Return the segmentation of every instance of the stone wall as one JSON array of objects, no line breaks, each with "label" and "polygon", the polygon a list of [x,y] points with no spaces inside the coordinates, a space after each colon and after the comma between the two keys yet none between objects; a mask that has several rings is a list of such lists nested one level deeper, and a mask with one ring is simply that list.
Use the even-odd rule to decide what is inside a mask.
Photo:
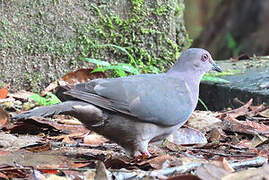
[{"label": "stone wall", "polygon": [[76,60],[79,57],[89,57],[109,61],[125,62],[129,63],[128,56],[118,49],[110,47],[100,47],[99,44],[113,44],[127,49],[129,53],[133,55],[138,63],[142,63],[152,65],[164,70],[179,56],[180,51],[188,46],[189,41],[186,34],[183,22],[183,11],[184,7],[183,0],[158,0],[154,1],[148,0],[63,0],[2,0],[0,3],[0,80],[2,84],[11,83],[11,89],[16,90],[23,89],[37,91],[44,88],[50,82],[58,78],[68,72],[81,67],[88,67],[94,65]]}]

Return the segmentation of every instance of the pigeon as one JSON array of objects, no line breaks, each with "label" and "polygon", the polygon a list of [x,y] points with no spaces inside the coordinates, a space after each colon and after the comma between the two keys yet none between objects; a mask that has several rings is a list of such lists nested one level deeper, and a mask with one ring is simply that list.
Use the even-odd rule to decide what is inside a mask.
[{"label": "pigeon", "polygon": [[49,106],[41,107],[16,115],[12,119],[22,119],[39,116],[44,117],[48,117],[59,114],[65,114],[75,116],[88,129],[100,134],[124,148],[126,153],[130,156],[141,157],[149,157],[148,144],[152,142],[157,142],[163,140],[183,125],[189,118],[196,107],[198,101],[199,91],[199,86],[202,76],[207,72],[211,70],[222,72],[221,68],[215,63],[208,51],[200,48],[191,48],[184,51],[176,62],[166,73],[154,74],[141,74],[124,77],[101,79],[95,79],[88,82],[80,83],[69,88],[63,93],[65,97],[65,101],[61,103]]}]

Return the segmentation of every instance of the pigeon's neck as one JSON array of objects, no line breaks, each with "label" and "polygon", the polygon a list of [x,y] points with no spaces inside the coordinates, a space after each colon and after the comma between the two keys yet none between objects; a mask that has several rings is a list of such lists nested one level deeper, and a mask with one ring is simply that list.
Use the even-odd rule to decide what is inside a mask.
[{"label": "pigeon's neck", "polygon": [[168,70],[167,75],[178,78],[183,79],[186,83],[190,89],[192,96],[192,101],[194,106],[196,107],[198,101],[199,93],[199,86],[201,79],[204,74],[205,73],[190,71],[185,71],[187,70],[178,72],[174,71],[169,71]]}]

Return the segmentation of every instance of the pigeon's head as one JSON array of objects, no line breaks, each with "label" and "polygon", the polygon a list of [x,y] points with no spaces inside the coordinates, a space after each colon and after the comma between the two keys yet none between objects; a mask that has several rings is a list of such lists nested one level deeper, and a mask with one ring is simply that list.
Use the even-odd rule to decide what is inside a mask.
[{"label": "pigeon's head", "polygon": [[198,72],[199,74],[203,74],[209,71],[209,70],[213,70],[218,72],[222,72],[221,68],[215,63],[211,56],[209,52],[203,49],[199,48],[191,48],[189,49],[188,49],[183,52],[178,60],[171,69],[173,71],[185,71]]}]

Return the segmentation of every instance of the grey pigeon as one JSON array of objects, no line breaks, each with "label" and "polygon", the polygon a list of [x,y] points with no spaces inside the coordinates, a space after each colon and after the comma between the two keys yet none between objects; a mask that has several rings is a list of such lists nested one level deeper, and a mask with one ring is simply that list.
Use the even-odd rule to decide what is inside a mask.
[{"label": "grey pigeon", "polygon": [[67,114],[72,115],[80,120],[87,128],[100,134],[122,146],[129,155],[134,156],[150,155],[148,151],[148,143],[162,140],[182,126],[189,118],[197,105],[199,92],[199,84],[202,77],[206,72],[212,69],[221,73],[221,69],[214,62],[209,52],[203,49],[196,48],[192,48],[183,52],[181,56],[168,72],[160,74],[143,74],[124,77],[105,79],[96,79],[86,83],[81,83],[76,85],[64,93],[71,99],[59,104],[45,107],[40,107],[12,117],[15,119],[29,118],[35,116],[51,116],[57,114]]}]

